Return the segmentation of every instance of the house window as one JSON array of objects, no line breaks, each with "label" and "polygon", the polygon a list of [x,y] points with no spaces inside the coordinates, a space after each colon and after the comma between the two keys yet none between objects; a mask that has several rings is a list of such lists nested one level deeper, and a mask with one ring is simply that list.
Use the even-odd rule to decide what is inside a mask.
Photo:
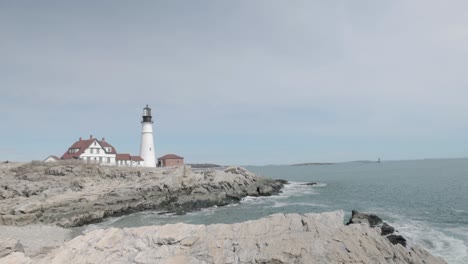
[{"label": "house window", "polygon": [[110,157],[107,158],[107,163],[110,163]]},{"label": "house window", "polygon": [[98,145],[97,144],[96,140],[94,143],[94,146]]},{"label": "house window", "polygon": [[97,150],[97,154],[101,153],[100,152],[100,149],[95,149]]},{"label": "house window", "polygon": [[93,154],[94,153],[94,149],[92,148],[90,148],[90,153]]},{"label": "house window", "polygon": [[101,164],[102,161],[102,157],[99,157],[99,161]]}]

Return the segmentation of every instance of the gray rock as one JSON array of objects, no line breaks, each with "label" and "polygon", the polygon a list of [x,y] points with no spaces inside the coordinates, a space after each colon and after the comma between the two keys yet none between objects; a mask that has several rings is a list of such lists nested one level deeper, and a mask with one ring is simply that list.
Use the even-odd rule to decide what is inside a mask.
[{"label": "gray rock", "polygon": [[24,249],[20,242],[18,240],[7,237],[0,237],[0,258],[4,257],[14,252],[23,252],[24,254]]},{"label": "gray rock", "polygon": [[246,196],[267,196],[279,193],[285,184],[281,181],[260,177],[240,167],[229,167],[225,171],[217,170],[211,170],[194,173],[190,167],[166,168],[147,168],[111,167],[83,164],[58,164],[30,163],[16,166],[0,166],[0,206],[0,225],[53,224],[64,227],[73,227],[101,221],[103,218],[147,210],[158,210],[180,214],[207,207],[220,206],[239,201]]},{"label": "gray rock", "polygon": [[12,254],[3,259],[10,260],[14,257],[26,263],[66,263],[70,264],[79,263],[190,263],[194,264],[209,263],[320,263],[328,264],[349,263],[390,263],[441,264],[447,262],[418,247],[406,248],[392,244],[376,230],[364,225],[343,225],[343,211],[326,213],[300,215],[296,214],[277,214],[257,220],[234,224],[192,225],[182,223],[165,225],[123,229],[113,228],[95,230],[75,238],[44,256],[40,256],[30,259],[18,254]]}]

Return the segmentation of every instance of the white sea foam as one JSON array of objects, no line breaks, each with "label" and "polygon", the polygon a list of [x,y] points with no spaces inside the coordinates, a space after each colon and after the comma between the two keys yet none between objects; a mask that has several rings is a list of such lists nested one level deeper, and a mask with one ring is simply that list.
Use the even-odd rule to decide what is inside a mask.
[{"label": "white sea foam", "polygon": [[315,185],[305,185],[308,183],[304,182],[288,182],[290,183],[286,184],[282,190],[282,193],[279,194],[279,196],[300,196],[313,194],[318,194],[315,188],[319,187],[323,187],[328,186],[324,183],[318,183]]},{"label": "white sea foam", "polygon": [[[385,210],[381,208],[371,208],[366,212],[374,213],[383,218],[384,221],[395,227],[403,237],[407,239],[409,245],[418,245],[424,248],[434,255],[439,256],[451,264],[464,264],[468,263],[468,227],[455,227],[435,226],[425,221],[413,220],[408,217]],[[393,221],[389,221],[386,217],[393,219]],[[463,236],[463,240],[459,238]]]},{"label": "white sea foam", "polygon": [[264,204],[269,202],[269,197],[262,196],[262,197],[247,196],[241,199],[241,203],[246,204]]},{"label": "white sea foam", "polygon": [[[463,240],[449,234],[448,230],[441,228],[437,228],[432,226],[427,222],[404,219],[400,219],[395,222],[390,224],[394,226],[408,241],[409,245],[416,244],[422,246],[434,255],[444,258],[448,263],[459,264],[464,264],[468,263],[468,247]],[[454,231],[461,231],[459,230],[451,230]]]},{"label": "white sea foam", "polygon": [[271,206],[276,208],[280,207],[283,207],[297,205],[302,206],[319,207],[329,207],[327,206],[322,204],[312,203],[301,202],[295,203],[289,203],[279,202],[275,202],[273,206]]},{"label": "white sea foam", "polygon": [[[282,204],[287,205],[287,203],[277,202],[277,200],[281,200],[286,199],[290,197],[297,197],[307,195],[314,195],[318,194],[316,190],[313,189],[316,187],[324,187],[327,185],[324,183],[319,183],[316,185],[306,185],[305,186],[306,182],[290,182],[286,184],[282,190],[282,192],[277,195],[269,196],[248,196],[241,199],[241,203],[246,204],[253,204],[258,205],[265,204],[274,203],[273,207],[284,207],[282,206],[277,206]],[[309,203],[305,203],[302,205],[317,206],[321,205],[313,205]],[[297,205],[301,205],[298,202]]]}]

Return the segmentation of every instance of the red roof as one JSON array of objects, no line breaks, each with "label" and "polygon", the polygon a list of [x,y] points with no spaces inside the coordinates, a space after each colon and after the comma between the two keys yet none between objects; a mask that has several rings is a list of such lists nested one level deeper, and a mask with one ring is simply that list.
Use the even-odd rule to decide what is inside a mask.
[{"label": "red roof", "polygon": [[144,161],[144,159],[139,156],[131,156],[131,160],[134,161]]},{"label": "red roof", "polygon": [[116,154],[116,160],[131,160],[131,158],[130,154]]},{"label": "red roof", "polygon": [[[104,141],[98,141],[101,146],[105,149],[107,154],[115,154],[117,153],[115,148],[107,142],[103,140]],[[109,152],[104,148],[109,148],[107,147],[111,148],[111,151]]]},{"label": "red roof", "polygon": [[175,159],[185,159],[182,157],[178,156],[174,154],[168,154],[161,157],[157,159],[159,160]]},{"label": "red roof", "polygon": [[[95,139],[81,140],[80,138],[80,140],[76,142],[62,155],[61,159],[70,159],[75,158],[73,159],[78,159],[81,154],[97,139]],[[69,153],[68,150],[70,149],[78,149],[78,151],[74,153]]]},{"label": "red roof", "polygon": [[[95,141],[97,141],[100,146],[104,148],[105,147],[110,147],[112,151],[108,152],[106,150],[106,153],[111,154],[116,154],[116,152],[115,148],[105,141],[100,141],[95,138],[88,139],[83,141],[80,137],[80,140],[75,142],[72,146],[67,150],[65,154],[62,155],[61,159],[70,159],[75,158],[73,159],[78,159],[81,154]],[[78,151],[74,153],[68,153],[69,149],[78,149]]]}]

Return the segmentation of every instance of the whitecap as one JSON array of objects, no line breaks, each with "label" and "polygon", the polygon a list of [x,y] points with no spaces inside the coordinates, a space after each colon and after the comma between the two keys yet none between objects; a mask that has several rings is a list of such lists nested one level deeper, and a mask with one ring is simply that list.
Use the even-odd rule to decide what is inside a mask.
[{"label": "whitecap", "polygon": [[279,196],[285,196],[287,197],[294,196],[313,195],[318,194],[316,190],[315,191],[315,187],[324,187],[327,185],[324,183],[318,183],[315,185],[307,185],[306,186],[307,182],[288,182],[290,183],[286,184],[282,190],[282,193],[279,194]]},{"label": "whitecap", "polygon": [[321,204],[313,203],[299,202],[293,203],[295,202],[290,203],[282,202],[276,202],[271,206],[276,208],[281,207],[293,206],[297,205],[302,206],[319,207],[328,207],[328,206]]},{"label": "whitecap", "polygon": [[[464,241],[448,234],[448,232],[442,228],[437,228],[426,222],[406,219],[402,219],[390,224],[392,225],[407,239],[410,246],[416,244],[421,246],[426,249],[434,255],[439,256],[446,260],[449,263],[468,263],[468,248]],[[454,231],[460,231],[459,229]]]}]

